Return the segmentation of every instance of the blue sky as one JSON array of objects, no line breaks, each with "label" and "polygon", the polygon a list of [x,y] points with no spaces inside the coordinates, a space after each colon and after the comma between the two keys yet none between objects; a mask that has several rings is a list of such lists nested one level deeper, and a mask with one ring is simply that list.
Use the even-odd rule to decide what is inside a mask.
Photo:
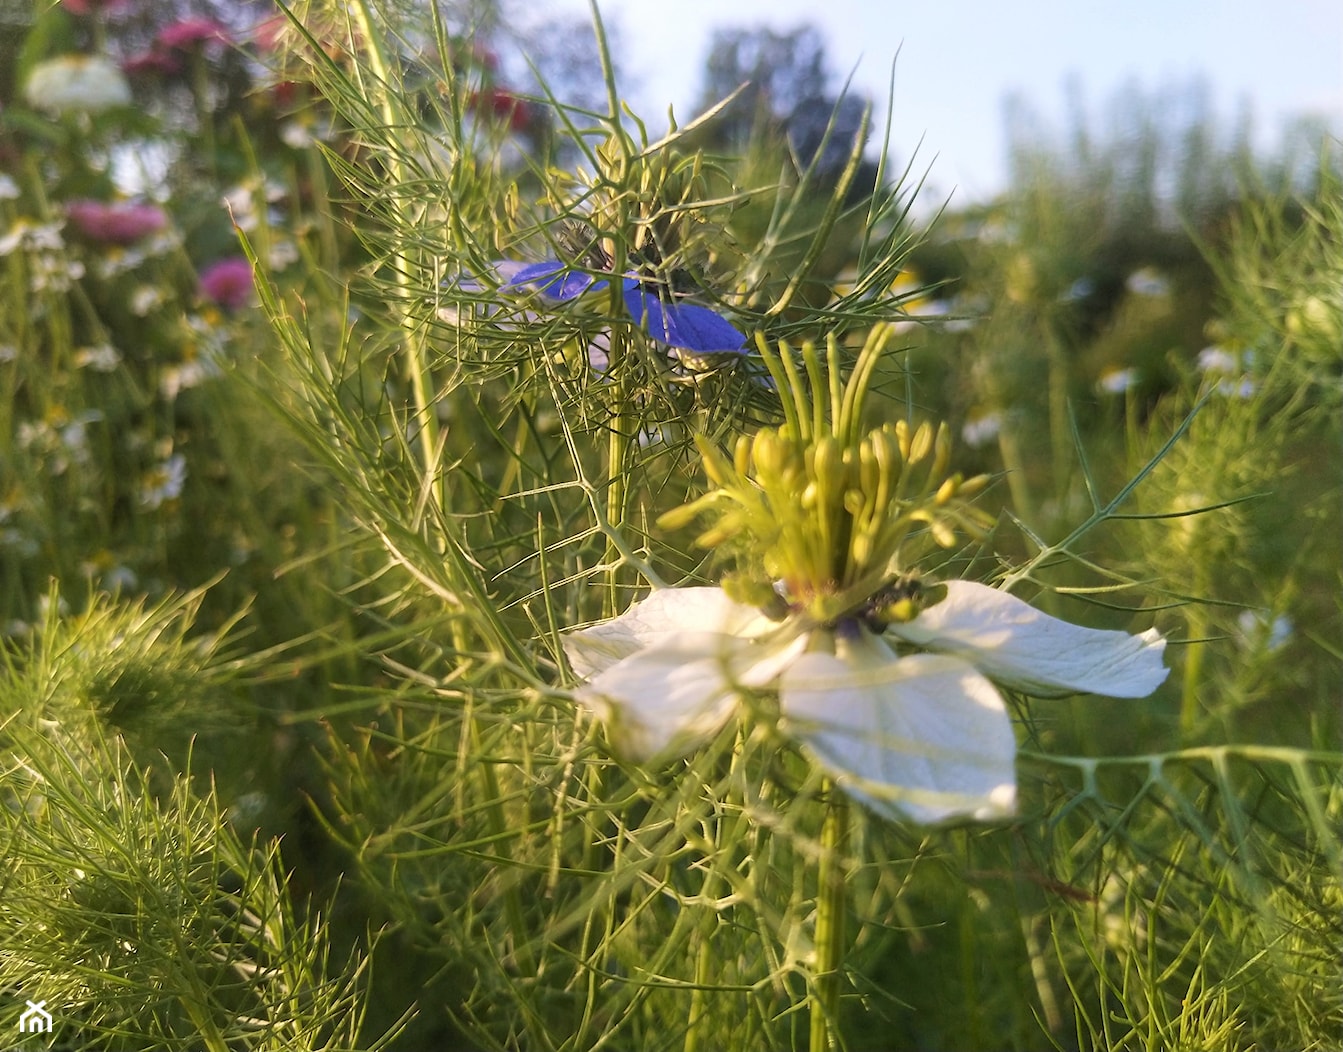
[{"label": "blue sky", "polygon": [[[598,0],[605,19],[619,28],[624,68],[639,75],[624,93],[655,130],[669,103],[682,121],[691,116],[713,26],[770,24],[784,30],[810,20],[825,33],[832,67],[841,77],[856,69],[855,84],[884,108],[896,51],[894,123],[896,161],[904,162],[922,138],[917,167],[931,167],[929,188],[963,204],[1000,190],[1005,174],[1003,101],[1009,93],[1020,93],[1040,114],[1061,122],[1069,79],[1079,82],[1090,113],[1100,113],[1118,89],[1132,81],[1149,94],[1204,78],[1216,114],[1229,122],[1248,104],[1262,145],[1271,149],[1283,119],[1293,114],[1324,113],[1343,130],[1343,4],[1328,0],[1138,0],[1105,5],[1054,0],[922,4],[881,0]],[[586,0],[550,0],[555,10],[587,11]]]}]

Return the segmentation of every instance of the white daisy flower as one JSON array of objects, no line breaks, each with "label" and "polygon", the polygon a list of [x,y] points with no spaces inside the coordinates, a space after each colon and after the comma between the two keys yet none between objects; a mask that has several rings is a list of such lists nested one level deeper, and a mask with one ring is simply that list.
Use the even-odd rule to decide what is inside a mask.
[{"label": "white daisy flower", "polygon": [[69,112],[93,113],[130,104],[132,100],[129,84],[118,66],[103,56],[68,54],[39,63],[33,69],[23,90],[27,101],[34,107],[60,115]]},{"label": "white daisy flower", "polygon": [[1097,390],[1102,393],[1115,395],[1122,394],[1132,389],[1138,383],[1139,377],[1137,369],[1129,368],[1111,368],[1102,373],[1096,384]]},{"label": "white daisy flower", "polygon": [[144,475],[141,481],[140,499],[142,506],[151,509],[160,508],[164,503],[180,498],[187,475],[187,467],[185,457],[181,454],[172,454]]},{"label": "white daisy flower", "polygon": [[1003,416],[996,409],[970,416],[962,426],[961,437],[966,445],[978,449],[997,439],[1002,430]]}]

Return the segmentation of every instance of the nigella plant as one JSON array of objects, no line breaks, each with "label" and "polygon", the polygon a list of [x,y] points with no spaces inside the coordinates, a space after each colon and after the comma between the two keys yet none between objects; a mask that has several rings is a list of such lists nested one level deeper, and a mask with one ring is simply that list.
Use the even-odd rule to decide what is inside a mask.
[{"label": "nigella plant", "polygon": [[562,224],[552,258],[532,262],[515,259],[494,259],[485,273],[472,273],[446,287],[465,295],[437,310],[439,319],[474,335],[498,338],[506,353],[523,347],[536,362],[535,350],[545,347],[548,362],[578,361],[610,387],[607,401],[638,417],[641,423],[631,430],[683,432],[684,415],[709,405],[770,413],[776,403],[771,380],[744,332],[725,316],[727,309],[708,305],[716,300],[710,280],[701,280],[678,252],[672,264],[663,263],[663,255],[652,243],[641,249],[627,248],[618,262],[616,247],[604,248],[598,238],[582,236],[579,223]]},{"label": "nigella plant", "polygon": [[[777,694],[780,725],[839,787],[884,818],[929,823],[965,816],[980,820],[1008,816],[1016,806],[1015,739],[1000,688],[1046,698],[1081,692],[1131,698],[1148,695],[1165,679],[1164,640],[1153,628],[1139,634],[1079,627],[1049,616],[1007,593],[973,580],[932,581],[919,562],[985,526],[972,500],[989,479],[949,473],[949,430],[899,422],[860,432],[864,388],[881,341],[871,340],[846,393],[835,386],[829,417],[803,399],[788,407],[785,424],[739,438],[731,461],[701,439],[705,471],[714,485],[707,494],[660,519],[667,528],[708,516],[714,521],[697,542],[710,550],[741,549],[747,567],[717,587],[658,590],[618,618],[570,633],[564,645],[572,667],[586,682],[576,697],[606,721],[615,748],[641,760],[683,755],[715,734],[754,692]],[[803,349],[815,390],[823,371],[813,348]],[[832,340],[827,371],[838,373],[838,350]],[[783,374],[780,387],[797,392],[799,377]]]},{"label": "nigella plant", "polygon": [[[738,355],[745,350],[745,337],[719,313],[685,300],[686,293],[671,289],[672,281],[635,270],[617,277],[624,307],[636,323],[655,340],[679,351],[687,351],[695,355]],[[608,281],[555,259],[518,267],[504,284],[506,289],[533,288],[549,301],[561,302],[596,293],[608,288]],[[603,254],[599,261],[604,271],[610,267],[610,258]]]},{"label": "nigella plant", "polygon": [[988,526],[973,500],[990,480],[951,473],[949,429],[901,421],[863,430],[864,396],[889,328],[873,334],[843,386],[838,342],[831,338],[824,364],[812,345],[803,347],[804,377],[787,346],[763,353],[783,397],[784,423],[737,439],[730,458],[703,437],[698,440],[710,490],[660,518],[668,530],[708,518],[698,546],[738,555],[742,568],[715,587],[660,588],[615,618],[568,632],[562,640],[571,669],[581,681],[575,699],[604,723],[612,750],[633,762],[663,764],[693,754],[733,726],[735,741],[792,742],[821,781],[824,813],[809,988],[813,1050],[841,1046],[825,1036],[837,1021],[846,913],[847,797],[886,821],[921,824],[1007,818],[1017,809],[1016,738],[1003,691],[1050,698],[1083,692],[1131,699],[1148,695],[1165,680],[1164,638],[1153,628],[1137,634],[1078,626],[1046,615],[1021,599],[977,580],[935,580],[933,556]]}]

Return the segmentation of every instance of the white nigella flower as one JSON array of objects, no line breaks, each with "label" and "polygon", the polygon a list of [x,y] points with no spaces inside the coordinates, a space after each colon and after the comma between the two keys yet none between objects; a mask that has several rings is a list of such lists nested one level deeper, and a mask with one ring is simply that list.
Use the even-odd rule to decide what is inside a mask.
[{"label": "white nigella flower", "polygon": [[21,248],[30,253],[48,253],[61,251],[66,247],[60,232],[65,220],[42,224],[37,224],[21,218],[0,238],[0,256],[5,256]]},{"label": "white nigella flower", "polygon": [[713,587],[658,590],[613,620],[565,634],[564,649],[575,672],[586,681],[576,698],[607,722],[615,749],[635,760],[681,756],[711,738],[756,691],[777,692],[780,726],[847,792],[886,818],[933,822],[959,816],[988,819],[1010,815],[1015,807],[1015,737],[1003,699],[995,684],[1040,697],[1085,692],[1135,698],[1150,694],[1168,675],[1163,663],[1164,640],[1154,628],[1140,635],[1083,628],[1048,616],[1009,594],[974,582],[954,581],[945,585],[945,596],[907,621],[887,624],[879,635],[864,617],[846,618],[834,626],[802,628],[794,617],[778,623]]},{"label": "white nigella flower", "polygon": [[164,295],[161,289],[153,285],[145,284],[136,288],[130,299],[131,312],[140,317],[144,317],[164,302]]},{"label": "white nigella flower", "polygon": [[1164,297],[1170,293],[1170,281],[1154,267],[1145,267],[1130,274],[1126,280],[1126,288],[1132,294],[1145,297]]},{"label": "white nigella flower", "polygon": [[122,357],[117,349],[110,344],[106,343],[98,345],[82,347],[76,351],[74,358],[76,366],[100,372],[112,372],[116,370],[122,361]]},{"label": "white nigella flower", "polygon": [[1198,368],[1204,373],[1225,374],[1232,374],[1238,371],[1239,363],[1235,354],[1219,346],[1211,345],[1200,351],[1197,357]]},{"label": "white nigella flower", "polygon": [[708,518],[696,545],[735,553],[739,568],[719,588],[660,589],[613,620],[564,634],[563,647],[582,684],[575,698],[607,722],[614,749],[639,760],[679,757],[713,736],[739,712],[747,724],[790,736],[833,782],[885,818],[935,822],[962,815],[984,820],[1011,814],[1015,806],[1015,736],[999,686],[1045,697],[1088,691],[1119,697],[1143,697],[1165,680],[1164,640],[1154,629],[1137,636],[1076,626],[1052,618],[1000,590],[963,580],[928,587],[911,571],[932,548],[948,549],[985,528],[985,515],[972,503],[990,479],[950,473],[950,429],[901,420],[863,429],[865,389],[891,330],[870,335],[841,390],[839,341],[828,340],[824,367],[814,344],[801,347],[802,367],[813,378],[827,371],[836,383],[814,382],[827,396],[818,405],[797,378],[802,369],[760,343],[762,357],[782,393],[785,422],[737,439],[729,455],[702,436],[696,437],[711,488],[699,498],[659,516],[659,527],[674,530]]}]

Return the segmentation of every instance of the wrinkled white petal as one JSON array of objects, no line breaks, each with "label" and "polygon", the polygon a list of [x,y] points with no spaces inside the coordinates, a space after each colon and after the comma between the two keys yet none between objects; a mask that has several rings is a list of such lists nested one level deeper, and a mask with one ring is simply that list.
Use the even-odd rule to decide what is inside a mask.
[{"label": "wrinkled white petal", "polygon": [[1145,697],[1165,680],[1169,671],[1163,664],[1165,640],[1154,628],[1136,636],[1122,631],[1089,629],[1053,618],[1005,592],[975,582],[953,581],[946,583],[947,598],[923,610],[912,622],[891,625],[887,631],[912,644],[964,658],[993,680],[1024,693],[1044,697],[1086,692],[1125,698]]},{"label": "wrinkled white petal", "polygon": [[590,678],[640,650],[687,632],[716,632],[734,636],[752,636],[762,634],[775,626],[752,608],[734,602],[718,587],[690,587],[657,590],[616,618],[564,634],[562,641],[565,652],[576,675],[582,678]]},{"label": "wrinkled white petal", "polygon": [[922,655],[900,658],[881,640],[862,628],[855,637],[836,637],[834,654],[815,652],[801,655],[782,676],[780,690],[781,708],[790,730],[847,792],[886,818],[931,823],[962,815],[984,820],[1011,815],[1015,805],[1015,737],[1002,700],[994,686],[971,666],[950,656]]},{"label": "wrinkled white petal", "polygon": [[714,734],[731,715],[741,690],[769,688],[792,660],[807,647],[806,636],[791,635],[750,607],[733,602],[720,588],[658,589],[615,619],[565,634],[562,643],[574,672],[588,681],[575,696],[607,723],[613,744],[621,753],[636,759],[683,754]]},{"label": "wrinkled white petal", "polygon": [[613,745],[620,754],[643,761],[659,755],[682,755],[713,735],[731,714],[736,700],[731,673],[733,647],[738,641],[718,633],[685,633],[640,649],[602,671],[576,694],[578,701],[591,709],[606,725]]}]

